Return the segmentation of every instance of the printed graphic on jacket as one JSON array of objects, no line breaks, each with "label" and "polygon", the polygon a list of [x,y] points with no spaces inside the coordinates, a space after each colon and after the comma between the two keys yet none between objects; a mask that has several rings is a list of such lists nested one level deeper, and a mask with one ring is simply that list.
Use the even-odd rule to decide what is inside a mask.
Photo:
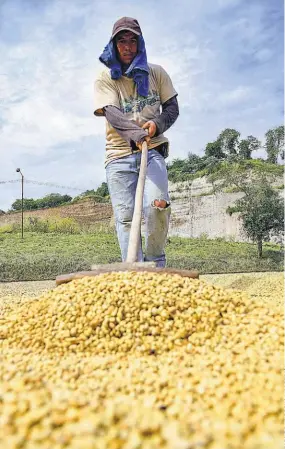
[{"label": "printed graphic on jacket", "polygon": [[144,108],[146,106],[153,106],[156,102],[160,103],[160,98],[158,92],[154,90],[151,90],[147,98],[140,96],[136,97],[130,96],[129,98],[125,99],[122,100],[123,110],[124,113],[130,113],[141,112]]}]

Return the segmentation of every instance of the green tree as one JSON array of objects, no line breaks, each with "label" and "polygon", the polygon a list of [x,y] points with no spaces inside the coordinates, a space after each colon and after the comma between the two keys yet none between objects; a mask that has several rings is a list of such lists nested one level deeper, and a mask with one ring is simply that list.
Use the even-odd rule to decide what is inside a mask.
[{"label": "green tree", "polygon": [[[36,199],[37,200],[30,198],[31,199],[25,198],[24,197],[23,204],[23,210],[34,210],[43,208],[54,207],[64,203],[70,202],[72,199],[72,197],[68,195],[55,194],[51,194],[42,198]],[[11,206],[11,210],[16,211],[18,211],[22,209],[22,203],[21,199],[17,199]]]},{"label": "green tree", "polygon": [[[259,175],[264,171],[274,175],[274,167],[270,164],[264,168],[264,160],[260,158],[252,160],[252,153],[261,147],[261,143],[254,135],[250,135],[240,141],[240,133],[234,129],[228,128],[223,130],[215,141],[206,144],[204,156],[200,156],[189,152],[186,159],[177,158],[167,164],[169,180],[173,182],[179,182],[194,179],[201,171],[201,176],[213,174],[219,172],[224,173],[231,165],[241,164],[241,169],[242,177],[244,177],[245,170],[249,171],[253,171]],[[280,156],[284,158],[284,149],[282,146],[282,137],[284,143],[284,128],[278,127],[276,141],[279,148]],[[243,164],[250,161],[254,164],[256,162],[260,162],[260,164],[252,165],[245,167]]]},{"label": "green tree", "polygon": [[184,166],[183,164],[182,171],[183,173],[194,174],[199,171],[204,169],[206,166],[206,157],[200,157],[199,155],[189,152],[187,157],[188,158],[184,160]]},{"label": "green tree", "polygon": [[173,182],[175,182],[184,181],[183,176],[185,172],[185,160],[179,159],[180,158],[175,158],[172,162],[167,164],[168,174],[169,180]]},{"label": "green tree", "polygon": [[252,152],[257,150],[261,147],[261,142],[255,137],[251,135],[244,139],[239,142],[238,152],[239,156],[243,159],[251,159],[252,153]]},{"label": "green tree", "polygon": [[265,149],[267,153],[267,161],[274,164],[277,164],[278,160],[278,156],[280,156],[283,161],[284,159],[284,125],[271,129],[268,130],[265,135],[266,140],[265,145]]},{"label": "green tree", "polygon": [[60,205],[71,201],[72,197],[68,195],[62,195],[58,193],[54,193],[47,195],[44,197],[37,200],[37,207],[40,208],[46,208],[55,207]]},{"label": "green tree", "polygon": [[189,152],[187,159],[183,159],[175,158],[172,162],[167,164],[168,174],[169,180],[173,182],[179,182],[188,180],[193,179],[193,176],[198,172],[207,168],[208,162],[208,158],[204,156],[202,157],[196,154]]},{"label": "green tree", "polygon": [[238,149],[240,133],[234,129],[227,128],[220,133],[217,140],[220,144],[221,151],[227,156],[230,155],[235,155],[238,153]]},{"label": "green tree", "polygon": [[95,190],[93,189],[89,189],[91,190],[87,190],[83,192],[79,195],[75,197],[74,197],[73,201],[84,198],[84,197],[95,196],[96,194]]},{"label": "green tree", "polygon": [[194,153],[188,152],[188,155],[186,160],[185,161],[187,168],[191,171],[195,172],[196,169],[197,171],[197,167],[199,167],[201,159],[202,158],[198,155]]},{"label": "green tree", "polygon": [[92,197],[95,201],[99,203],[108,202],[109,198],[109,194],[107,182],[103,182],[97,189],[97,190],[92,189],[84,191],[84,192],[74,198],[73,201],[81,200],[82,199],[88,197]]},{"label": "green tree", "polygon": [[239,219],[242,220],[242,225],[245,232],[248,237],[257,243],[258,255],[261,259],[262,255],[263,245],[264,241],[268,240],[271,232],[279,233],[284,230],[284,211],[283,202],[277,191],[273,189],[265,179],[263,179],[253,184],[248,184],[244,189],[244,196],[236,201],[234,207],[228,209],[228,213],[239,212]]},{"label": "green tree", "polygon": [[[23,210],[32,210],[36,209],[36,203],[34,199],[23,198]],[[11,207],[11,210],[16,211],[20,211],[22,208],[22,200],[20,199],[16,199],[13,203]]]},{"label": "green tree", "polygon": [[106,182],[102,182],[101,186],[99,186],[95,192],[96,195],[100,196],[105,197],[109,196],[109,192],[107,183]]},{"label": "green tree", "polygon": [[108,186],[106,182],[102,182],[102,183],[96,190],[92,189],[91,190],[87,190],[80,195],[79,195],[80,197],[89,196],[96,196],[104,198],[109,196]]},{"label": "green tree", "polygon": [[206,146],[205,151],[205,155],[207,158],[210,157],[214,157],[218,159],[223,159],[227,156],[226,155],[222,150],[221,146],[221,142],[218,140],[217,140],[213,142],[209,142]]}]

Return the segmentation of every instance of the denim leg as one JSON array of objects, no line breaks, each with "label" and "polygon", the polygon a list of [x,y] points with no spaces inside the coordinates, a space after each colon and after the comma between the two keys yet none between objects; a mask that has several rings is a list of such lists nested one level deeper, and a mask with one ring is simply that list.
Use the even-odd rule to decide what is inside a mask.
[{"label": "denim leg", "polygon": [[[166,263],[165,252],[165,247],[166,243],[171,211],[170,206],[170,201],[168,191],[168,179],[166,165],[164,158],[155,150],[149,150],[148,159],[148,166],[145,186],[144,199],[144,216],[146,225],[145,244],[145,261],[155,261],[158,267],[165,267]],[[154,205],[154,200],[164,200],[168,203],[166,208],[159,208]]]},{"label": "denim leg", "polygon": [[[128,249],[129,237],[134,208],[136,188],[138,179],[138,154],[134,154],[113,161],[108,164],[106,168],[106,172],[107,182],[115,218],[117,235],[121,251],[122,261],[126,261]],[[142,248],[140,243],[138,261],[143,261]]]}]

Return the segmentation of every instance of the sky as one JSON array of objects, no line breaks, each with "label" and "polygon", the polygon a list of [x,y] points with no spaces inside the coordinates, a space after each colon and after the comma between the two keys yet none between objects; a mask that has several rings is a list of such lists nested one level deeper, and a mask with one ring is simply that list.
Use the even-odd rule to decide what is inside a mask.
[{"label": "sky", "polygon": [[112,0],[0,0],[0,209],[7,211],[21,194],[20,183],[5,182],[20,180],[16,168],[20,167],[25,179],[45,183],[52,183],[65,188],[29,183],[25,183],[24,197],[38,198],[50,193],[68,194],[74,196],[88,189],[96,189],[105,179],[104,159],[105,155],[105,118],[93,116],[93,85],[97,75],[103,67],[98,58],[110,37],[113,23],[122,16],[135,17],[140,23],[146,44],[148,61],[163,66],[170,76],[178,95],[180,115],[177,121],[166,134],[170,141],[170,153],[169,162],[175,158],[186,158],[189,151],[202,156],[207,143],[216,139],[224,128],[236,128],[243,138],[251,134],[263,141],[266,130],[283,124],[283,63],[284,53],[283,22],[283,0],[163,0],[141,2]]}]

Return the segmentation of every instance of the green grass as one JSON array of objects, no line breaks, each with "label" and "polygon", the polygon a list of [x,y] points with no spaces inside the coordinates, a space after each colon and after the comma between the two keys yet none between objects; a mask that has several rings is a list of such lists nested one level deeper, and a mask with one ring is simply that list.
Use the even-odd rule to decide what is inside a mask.
[{"label": "green grass", "polygon": [[[120,253],[115,234],[110,232],[97,231],[93,234],[87,233],[68,235],[46,233],[40,234],[29,232],[25,233],[23,242],[20,234],[10,233],[4,233],[0,235],[0,281],[42,280],[53,279],[59,274],[90,269],[91,264],[102,263],[111,263],[120,260]],[[222,239],[211,240],[204,238],[194,239],[171,237],[166,249],[168,266],[187,269],[198,269],[201,274],[210,273],[244,272],[259,271],[281,271],[283,267],[283,255],[278,246],[271,244],[265,244],[263,258],[259,260],[256,256],[256,246],[252,244],[226,242]]]},{"label": "green grass", "polygon": [[171,242],[167,249],[168,262],[169,266],[180,268],[197,268],[201,274],[220,273],[254,272],[257,271],[283,271],[283,254],[278,246],[273,244],[265,244],[262,259],[258,259],[256,245],[247,243],[228,242],[221,238],[211,240],[203,238],[195,239],[177,238],[171,238]]}]

